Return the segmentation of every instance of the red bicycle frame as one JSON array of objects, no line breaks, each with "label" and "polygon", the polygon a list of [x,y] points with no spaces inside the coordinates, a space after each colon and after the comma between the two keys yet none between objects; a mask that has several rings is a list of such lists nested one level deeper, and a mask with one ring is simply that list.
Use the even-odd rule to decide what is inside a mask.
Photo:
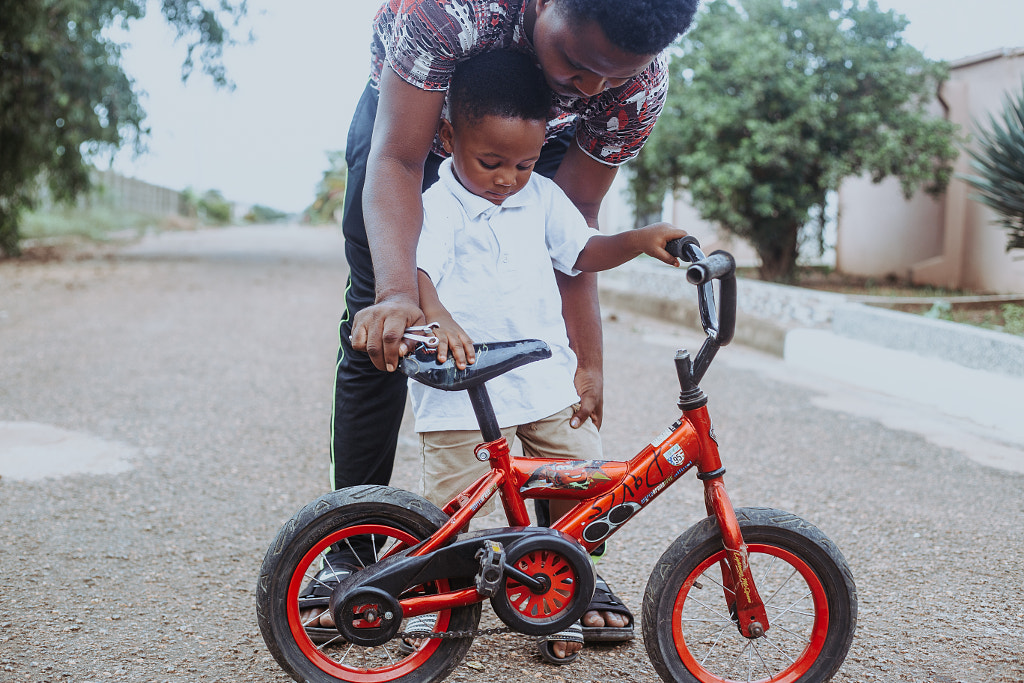
[{"label": "red bicycle frame", "polygon": [[[621,526],[694,466],[703,483],[706,510],[717,519],[726,553],[721,568],[727,603],[735,610],[743,636],[760,637],[769,626],[766,612],[751,574],[747,549],[722,479],[724,473],[705,397],[697,386],[718,348],[731,340],[735,320],[735,287],[733,258],[719,251],[706,261],[694,243],[685,237],[679,248],[688,260],[711,264],[695,274],[688,272],[687,276],[698,288],[701,315],[708,337],[693,362],[686,351],[677,352],[676,365],[681,387],[680,404],[683,416],[629,461],[574,460],[561,458],[512,458],[507,441],[502,437],[480,444],[476,449],[477,458],[490,464],[491,470],[445,506],[449,521],[409,554],[422,556],[446,545],[496,492],[500,495],[508,521],[512,526],[530,526],[525,501],[529,499],[555,499],[579,501],[573,508],[550,526],[578,541],[589,553],[602,544]],[[405,617],[471,604],[481,599],[474,587],[441,594],[401,600]],[[475,407],[485,405],[478,413],[484,435],[500,435],[482,385],[470,390]],[[715,310],[711,279],[721,280],[721,320]]]}]

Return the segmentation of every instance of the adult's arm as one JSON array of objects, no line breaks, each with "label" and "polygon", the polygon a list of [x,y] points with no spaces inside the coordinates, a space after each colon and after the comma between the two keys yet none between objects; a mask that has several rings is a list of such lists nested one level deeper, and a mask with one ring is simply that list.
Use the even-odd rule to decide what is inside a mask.
[{"label": "adult's arm", "polygon": [[[562,310],[571,347],[578,357],[578,368],[575,377],[575,387],[581,399],[580,408],[575,412],[571,425],[578,426],[590,417],[599,428],[603,418],[603,354],[601,321],[597,290],[597,276],[593,273],[581,273],[574,278],[555,271],[562,300]],[[591,227],[598,228],[598,213],[603,199],[615,176],[617,168],[600,163],[584,153],[574,141],[567,152],[554,179],[581,212]]]},{"label": "adult's arm", "polygon": [[445,94],[420,89],[404,81],[390,67],[385,67],[381,75],[380,94],[371,147],[368,158],[363,198],[364,221],[373,263],[376,286],[375,304],[357,313],[353,321],[352,343],[354,348],[366,352],[379,370],[394,371],[401,353],[402,339],[405,328],[423,322],[424,318],[419,306],[415,252],[423,217],[421,195],[424,163],[437,129]]}]

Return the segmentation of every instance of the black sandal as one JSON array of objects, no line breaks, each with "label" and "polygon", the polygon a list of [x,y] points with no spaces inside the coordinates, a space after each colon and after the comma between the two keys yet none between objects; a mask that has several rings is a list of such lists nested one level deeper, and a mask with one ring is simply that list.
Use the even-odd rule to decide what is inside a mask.
[{"label": "black sandal", "polygon": [[[313,608],[320,610],[310,621],[317,619],[328,611],[331,594],[340,581],[352,573],[356,569],[347,565],[341,565],[334,567],[324,567],[306,586],[299,595],[298,602],[300,615],[305,611]],[[314,643],[319,645],[333,641],[344,642],[338,630],[333,627],[311,626],[305,626],[305,632]]]},{"label": "black sandal", "polygon": [[554,653],[553,642],[571,642],[584,643],[583,630],[580,623],[575,622],[562,631],[538,638],[538,651],[540,655],[546,662],[557,665],[567,665],[577,660],[581,651],[575,652],[563,658],[557,657]]},{"label": "black sandal", "polygon": [[583,625],[583,635],[585,642],[620,642],[634,639],[634,617],[630,611],[625,605],[611,590],[608,585],[600,576],[596,574],[594,595],[586,611],[610,612],[628,617],[628,625],[621,627],[604,626],[600,627],[590,627]]}]

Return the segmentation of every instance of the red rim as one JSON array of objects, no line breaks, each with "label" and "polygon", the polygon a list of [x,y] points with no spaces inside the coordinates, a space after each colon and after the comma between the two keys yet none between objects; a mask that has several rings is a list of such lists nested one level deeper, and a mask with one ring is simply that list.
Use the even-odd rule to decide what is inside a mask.
[{"label": "red rim", "polygon": [[555,618],[563,612],[571,603],[576,591],[577,578],[571,564],[562,556],[547,550],[535,550],[526,554],[516,562],[516,568],[531,576],[544,575],[550,580],[550,587],[542,594],[536,594],[528,588],[510,578],[507,582],[506,593],[510,605],[524,617],[533,621],[546,622]]},{"label": "red rim", "polygon": [[[287,593],[287,614],[289,627],[293,638],[306,658],[321,670],[328,674],[352,683],[381,683],[401,678],[423,665],[441,645],[441,639],[431,639],[419,650],[410,654],[390,665],[371,669],[343,665],[327,656],[307,635],[300,619],[298,604],[298,596],[303,587],[307,569],[328,547],[349,537],[372,534],[396,539],[407,545],[413,545],[420,540],[403,530],[379,524],[364,524],[345,528],[323,538],[302,557],[290,581]],[[437,630],[445,630],[450,620],[450,611],[438,612]],[[446,582],[438,581],[438,591],[448,590]]]},{"label": "red rim", "polygon": [[[791,565],[805,581],[810,592],[814,610],[813,619],[806,645],[802,651],[788,667],[769,678],[759,679],[758,683],[793,683],[808,671],[818,658],[824,648],[829,622],[829,610],[824,586],[807,564],[791,552],[773,545],[752,543],[747,546],[750,554],[770,555]],[[692,653],[686,642],[686,637],[683,631],[683,609],[691,588],[701,575],[712,566],[725,558],[725,551],[721,550],[708,558],[689,575],[680,590],[673,605],[672,632],[676,650],[687,670],[703,683],[738,683],[733,679],[723,678],[705,668]],[[762,592],[762,598],[769,602],[774,594],[767,590],[767,595]],[[771,631],[771,614],[769,614],[769,635]]]}]

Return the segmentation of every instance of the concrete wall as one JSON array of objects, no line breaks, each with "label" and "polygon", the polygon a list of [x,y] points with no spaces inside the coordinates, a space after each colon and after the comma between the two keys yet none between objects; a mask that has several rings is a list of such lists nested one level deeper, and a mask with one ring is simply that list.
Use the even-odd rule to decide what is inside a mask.
[{"label": "concrete wall", "polygon": [[[837,265],[842,272],[878,277],[893,274],[910,277],[917,283],[992,292],[1024,293],[1024,263],[1019,254],[1005,252],[1006,234],[995,222],[995,213],[970,198],[970,186],[962,180],[954,179],[944,195],[936,201],[921,193],[906,201],[894,179],[875,186],[864,178],[847,180],[840,189],[840,204]],[[987,123],[989,113],[999,115],[1008,94],[1019,91],[1024,81],[1024,53],[1023,49],[1003,50],[952,62],[950,79],[939,89],[945,116],[960,125],[964,133],[976,132],[975,121]],[[955,173],[970,175],[969,156],[964,152],[955,163]]]}]

